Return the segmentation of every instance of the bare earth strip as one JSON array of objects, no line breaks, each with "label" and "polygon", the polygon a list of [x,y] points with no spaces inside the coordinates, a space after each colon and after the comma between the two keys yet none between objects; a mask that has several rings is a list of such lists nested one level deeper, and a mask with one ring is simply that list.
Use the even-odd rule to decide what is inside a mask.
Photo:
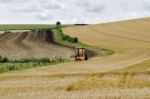
[{"label": "bare earth strip", "polygon": [[[9,98],[14,99],[19,98],[17,99],[23,98],[34,99],[32,98],[39,99],[43,98],[46,99],[121,99],[149,99],[150,97],[150,51],[150,18],[141,19],[137,20],[121,22],[111,23],[99,25],[91,25],[80,27],[72,27],[64,28],[64,32],[72,36],[77,36],[81,42],[90,45],[108,49],[115,50],[116,53],[114,55],[107,57],[97,57],[85,62],[73,62],[35,69],[5,73],[0,75],[0,98]],[[19,46],[24,44],[30,46],[29,42],[25,39]],[[37,43],[41,46],[41,43],[37,42],[32,43]]]}]

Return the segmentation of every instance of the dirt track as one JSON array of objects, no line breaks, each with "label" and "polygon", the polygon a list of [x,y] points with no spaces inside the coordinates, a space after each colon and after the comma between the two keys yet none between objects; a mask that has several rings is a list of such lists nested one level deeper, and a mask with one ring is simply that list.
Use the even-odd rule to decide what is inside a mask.
[{"label": "dirt track", "polygon": [[16,32],[11,33],[7,33],[3,34],[0,35],[0,55],[5,56],[12,59],[30,58],[49,58],[60,57],[67,58],[74,53],[73,52],[71,49],[63,47],[64,46],[58,46],[60,45],[53,44],[52,38],[51,36],[53,35],[48,35],[48,33],[44,32],[35,32],[27,31],[25,32],[20,32],[14,33]]},{"label": "dirt track", "polygon": [[143,19],[130,21],[104,24],[100,25],[92,25],[80,27],[70,27],[64,29],[65,33],[73,36],[77,36],[81,42],[98,47],[103,48],[111,49],[117,51],[114,55],[107,57],[97,57],[85,62],[74,62],[56,65],[53,66],[16,72],[9,73],[5,73],[0,75],[0,96],[3,98],[38,98],[55,99],[59,98],[70,99],[84,99],[88,97],[91,99],[104,99],[102,98],[111,99],[142,99],[142,98],[146,99],[150,99],[150,38],[150,18]]}]

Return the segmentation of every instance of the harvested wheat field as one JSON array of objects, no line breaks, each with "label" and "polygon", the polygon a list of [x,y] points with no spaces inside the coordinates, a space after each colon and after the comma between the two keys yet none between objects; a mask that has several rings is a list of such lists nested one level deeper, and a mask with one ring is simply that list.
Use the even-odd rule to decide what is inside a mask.
[{"label": "harvested wheat field", "polygon": [[34,69],[6,73],[0,74],[0,98],[5,99],[17,99],[25,98],[30,99],[76,99],[150,99],[150,18],[145,18],[143,19],[133,20],[127,21],[110,23],[98,25],[90,25],[84,26],[70,27],[64,28],[64,32],[72,36],[77,36],[81,42],[90,45],[102,48],[110,49],[115,51],[114,55],[106,57],[96,57],[84,62],[73,62],[56,65]]}]

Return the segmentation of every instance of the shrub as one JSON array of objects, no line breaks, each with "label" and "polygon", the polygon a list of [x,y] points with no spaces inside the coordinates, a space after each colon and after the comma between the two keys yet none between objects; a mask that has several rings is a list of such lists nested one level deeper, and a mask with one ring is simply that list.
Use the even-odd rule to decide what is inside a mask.
[{"label": "shrub", "polygon": [[77,43],[78,42],[78,38],[76,37],[71,37],[68,35],[63,34],[65,33],[60,33],[61,37],[62,35],[62,40],[67,41],[74,43]]},{"label": "shrub", "polygon": [[12,33],[8,30],[7,29],[4,33],[8,34],[6,33]]},{"label": "shrub", "polygon": [[50,63],[50,62],[49,58],[41,58],[40,61],[44,63]]},{"label": "shrub", "polygon": [[69,40],[70,36],[66,35],[63,35],[62,38],[64,40]]},{"label": "shrub", "polygon": [[78,38],[75,37],[71,38],[71,36],[68,40],[69,42],[73,42],[74,43],[78,42]]},{"label": "shrub", "polygon": [[46,33],[51,33],[51,29],[46,29]]},{"label": "shrub", "polygon": [[62,38],[64,36],[65,35],[61,32],[60,34]]},{"label": "shrub", "polygon": [[69,37],[68,40],[70,42],[74,42],[74,38]]},{"label": "shrub", "polygon": [[16,62],[21,63],[28,63],[32,60],[28,59],[22,59],[20,60],[15,60]]},{"label": "shrub", "polygon": [[62,32],[62,29],[59,29],[60,32]]},{"label": "shrub", "polygon": [[74,37],[74,42],[78,42],[78,38],[76,37]]},{"label": "shrub", "polygon": [[35,67],[39,65],[37,63],[33,63],[33,67]]},{"label": "shrub", "polygon": [[9,61],[8,58],[0,56],[0,63],[5,63]]},{"label": "shrub", "polygon": [[10,71],[15,70],[15,65],[11,66],[8,66],[8,70]]},{"label": "shrub", "polygon": [[9,61],[8,58],[5,57],[3,60],[3,63],[5,63]]}]

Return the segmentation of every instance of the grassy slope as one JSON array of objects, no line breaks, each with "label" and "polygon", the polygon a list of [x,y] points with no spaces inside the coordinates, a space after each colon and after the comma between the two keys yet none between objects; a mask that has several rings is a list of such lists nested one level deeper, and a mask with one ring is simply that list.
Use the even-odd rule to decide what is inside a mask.
[{"label": "grassy slope", "polygon": [[39,62],[41,61],[37,62],[31,62],[17,63],[13,62],[15,63],[8,63],[10,62],[6,63],[0,63],[0,73],[8,72],[13,71],[20,70],[24,70],[29,69],[42,67],[47,66],[59,64],[64,63],[70,62],[67,60],[54,60],[50,62]]}]

